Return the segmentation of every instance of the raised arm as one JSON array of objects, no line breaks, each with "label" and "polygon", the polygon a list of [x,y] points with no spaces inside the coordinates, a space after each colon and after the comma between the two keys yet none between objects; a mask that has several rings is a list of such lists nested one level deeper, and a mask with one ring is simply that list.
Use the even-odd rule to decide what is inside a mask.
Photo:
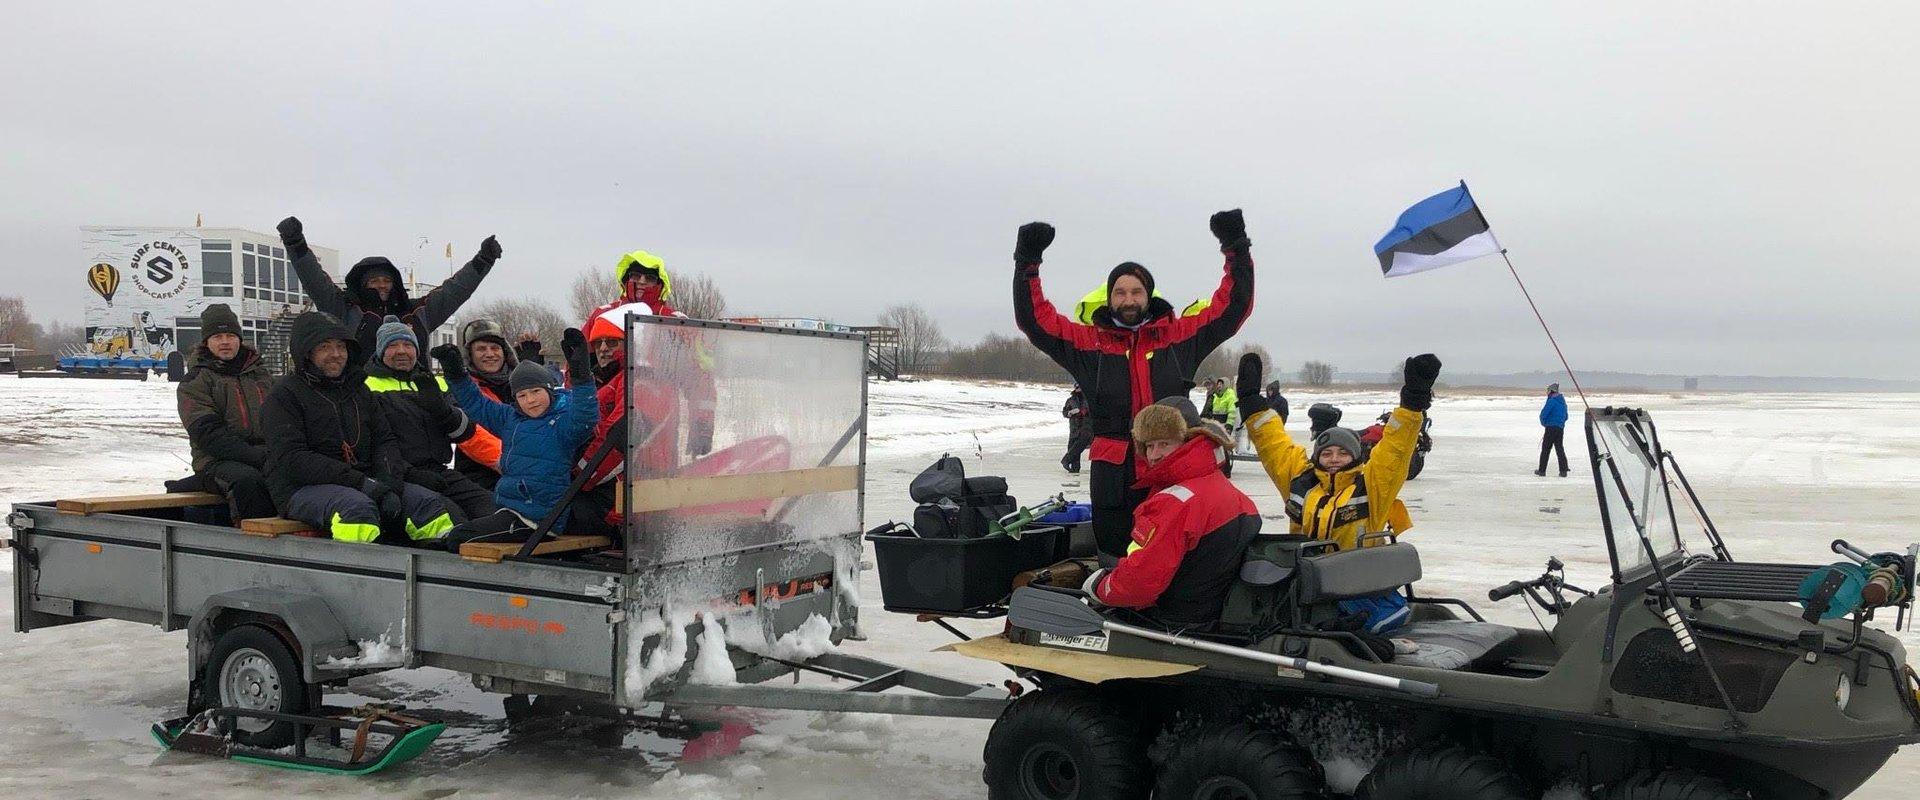
[{"label": "raised arm", "polygon": [[1308,454],[1285,432],[1283,415],[1272,407],[1259,388],[1264,366],[1259,354],[1247,353],[1242,356],[1236,380],[1237,404],[1249,439],[1270,479],[1285,497],[1293,479],[1310,466]]},{"label": "raised arm", "polygon": [[1192,336],[1196,348],[1193,363],[1198,362],[1237,333],[1250,314],[1253,305],[1254,285],[1254,271],[1242,211],[1236,209],[1215,213],[1210,220],[1210,227],[1219,242],[1225,259],[1222,278],[1207,308],[1197,315],[1180,318],[1178,337]]},{"label": "raised arm", "polygon": [[471,297],[502,254],[502,250],[495,237],[489,236],[482,243],[476,255],[459,270],[419,301],[424,324],[430,330],[446,322]]},{"label": "raised arm", "polygon": [[278,230],[302,289],[314,302],[316,309],[340,317],[345,314],[349,297],[327,274],[305,239],[302,224],[297,218],[290,216],[279,223]]},{"label": "raised arm", "polygon": [[1044,250],[1053,240],[1056,231],[1045,222],[1033,222],[1022,226],[1017,235],[1013,289],[1013,305],[1016,325],[1034,346],[1071,373],[1079,374],[1077,368],[1082,348],[1092,344],[1092,328],[1078,324],[1060,313],[1046,297],[1038,274]]},{"label": "raised arm", "polygon": [[474,423],[486,428],[496,436],[508,435],[515,421],[513,409],[505,404],[488,398],[482,394],[467,373],[456,345],[442,344],[432,349],[429,354],[441,365],[453,403]]},{"label": "raised arm", "polygon": [[1404,366],[1405,384],[1402,389],[1400,407],[1394,409],[1384,428],[1382,439],[1373,448],[1364,469],[1371,502],[1392,503],[1405,482],[1410,462],[1417,447],[1419,434],[1432,399],[1431,390],[1442,362],[1430,353],[1407,359]]},{"label": "raised arm", "polygon": [[599,409],[595,383],[592,377],[590,357],[582,331],[576,328],[569,328],[564,331],[562,339],[562,352],[568,366],[570,403],[565,415],[563,437],[572,451],[587,442],[594,432],[599,421]]}]

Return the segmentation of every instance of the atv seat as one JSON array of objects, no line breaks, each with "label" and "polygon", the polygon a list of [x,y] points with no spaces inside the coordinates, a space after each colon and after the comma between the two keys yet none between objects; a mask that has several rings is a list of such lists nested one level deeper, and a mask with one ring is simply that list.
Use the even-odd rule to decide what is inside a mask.
[{"label": "atv seat", "polygon": [[1519,630],[1494,623],[1459,621],[1423,621],[1411,623],[1388,634],[1392,639],[1412,641],[1417,648],[1416,652],[1397,654],[1392,661],[1397,664],[1451,670],[1467,668],[1490,660],[1519,638]]}]

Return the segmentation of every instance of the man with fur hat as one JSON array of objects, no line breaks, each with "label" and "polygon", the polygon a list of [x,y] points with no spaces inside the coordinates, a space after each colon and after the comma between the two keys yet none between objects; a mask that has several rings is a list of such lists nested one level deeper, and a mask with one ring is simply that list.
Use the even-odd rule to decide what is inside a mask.
[{"label": "man with fur hat", "polygon": [[267,453],[260,410],[273,380],[258,353],[242,340],[240,320],[226,303],[210,304],[200,315],[203,340],[195,350],[193,370],[177,388],[179,414],[188,434],[195,474],[225,496],[233,521],[277,515],[263,470]]},{"label": "man with fur hat", "polygon": [[1285,506],[1292,532],[1335,542],[1341,550],[1359,547],[1362,535],[1390,529],[1400,533],[1412,527],[1398,498],[1428,409],[1441,363],[1432,353],[1406,359],[1400,406],[1392,412],[1380,441],[1369,454],[1355,431],[1333,425],[1315,434],[1310,449],[1303,449],[1284,431],[1284,421],[1259,390],[1264,366],[1258,353],[1243,355],[1236,384],[1238,403],[1249,437],[1270,479],[1286,498]]},{"label": "man with fur hat", "polygon": [[305,293],[313,300],[316,309],[339,318],[364,352],[373,352],[375,332],[386,316],[395,316],[414,329],[417,341],[428,341],[432,330],[447,322],[471,296],[502,254],[502,248],[491,235],[484,240],[474,258],[421,299],[409,298],[400,271],[384,256],[370,256],[359,261],[348,272],[343,287],[335,284],[306,242],[302,222],[290,216],[278,224],[279,234]]},{"label": "man with fur hat", "polygon": [[[655,380],[676,390],[687,415],[686,454],[697,456],[711,452],[718,391],[710,369],[703,365],[703,345],[696,331],[685,329],[673,331],[669,338],[656,329],[643,355]],[[617,298],[591,311],[582,329],[593,342],[596,331],[607,331],[603,321],[624,334],[625,318],[632,313],[684,318],[688,317],[671,304],[671,277],[662,258],[641,249],[624,254],[615,266]],[[597,446],[610,426],[620,424],[603,409],[602,421],[592,446]],[[605,478],[597,475],[596,482]]]},{"label": "man with fur hat", "polygon": [[379,538],[385,525],[404,529],[407,539],[417,543],[442,538],[455,524],[450,504],[433,490],[405,480],[409,467],[379,405],[364,383],[362,349],[342,324],[323,312],[305,312],[293,321],[291,336],[292,371],[275,384],[262,406],[268,449],[265,469],[279,516],[303,521],[341,541],[369,543]]},{"label": "man with fur hat", "polygon": [[448,404],[444,379],[433,376],[419,356],[419,346],[410,327],[389,316],[376,333],[376,355],[367,362],[365,384],[375,397],[407,465],[404,481],[431,489],[459,508],[466,519],[481,517],[495,512],[491,489],[482,487],[447,465],[456,444],[472,438],[475,428],[464,412]]},{"label": "man with fur hat", "polygon": [[1145,468],[1137,486],[1151,493],[1134,511],[1129,551],[1112,569],[1095,571],[1082,587],[1091,598],[1104,605],[1135,610],[1165,625],[1196,628],[1217,621],[1228,591],[1239,572],[1243,552],[1262,526],[1258,508],[1219,470],[1232,448],[1231,438],[1217,422],[1201,419],[1184,397],[1167,399],[1143,409],[1132,421],[1131,434],[1136,457]]},{"label": "man with fur hat", "polygon": [[1038,221],[1020,227],[1016,243],[1013,293],[1015,322],[1032,343],[1069,373],[1087,394],[1092,435],[1090,489],[1095,537],[1101,551],[1118,557],[1128,546],[1133,510],[1147,495],[1132,486],[1146,471],[1128,444],[1128,429],[1135,414],[1161,397],[1184,396],[1194,387],[1194,374],[1203,359],[1237,332],[1251,311],[1253,299],[1253,264],[1243,216],[1238,209],[1214,214],[1209,224],[1225,258],[1221,282],[1204,309],[1190,316],[1180,316],[1166,300],[1154,296],[1154,276],[1135,261],[1122,263],[1108,273],[1106,306],[1092,312],[1092,324],[1080,324],[1058,312],[1045,295],[1038,275],[1043,253],[1055,236],[1053,227]]}]

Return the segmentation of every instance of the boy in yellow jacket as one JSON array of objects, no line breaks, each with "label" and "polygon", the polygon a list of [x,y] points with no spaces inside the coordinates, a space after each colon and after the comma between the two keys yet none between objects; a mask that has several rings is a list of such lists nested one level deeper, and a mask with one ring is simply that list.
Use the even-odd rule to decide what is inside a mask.
[{"label": "boy in yellow jacket", "polygon": [[1406,359],[1400,406],[1391,413],[1382,439],[1367,456],[1357,434],[1347,428],[1331,427],[1315,435],[1310,450],[1300,447],[1284,430],[1284,417],[1272,409],[1260,390],[1263,367],[1259,355],[1250,352],[1241,358],[1236,386],[1238,405],[1247,433],[1270,479],[1284,493],[1291,532],[1336,542],[1341,551],[1359,546],[1362,535],[1387,530],[1403,533],[1412,525],[1397,495],[1404,484],[1441,363],[1432,353]]}]

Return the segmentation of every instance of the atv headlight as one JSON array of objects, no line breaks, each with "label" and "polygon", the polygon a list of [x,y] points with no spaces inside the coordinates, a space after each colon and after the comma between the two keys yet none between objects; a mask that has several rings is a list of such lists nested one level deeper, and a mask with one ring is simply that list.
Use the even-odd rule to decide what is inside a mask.
[{"label": "atv headlight", "polygon": [[1835,691],[1835,697],[1837,708],[1844,713],[1851,697],[1851,678],[1844,673],[1839,676]]}]

